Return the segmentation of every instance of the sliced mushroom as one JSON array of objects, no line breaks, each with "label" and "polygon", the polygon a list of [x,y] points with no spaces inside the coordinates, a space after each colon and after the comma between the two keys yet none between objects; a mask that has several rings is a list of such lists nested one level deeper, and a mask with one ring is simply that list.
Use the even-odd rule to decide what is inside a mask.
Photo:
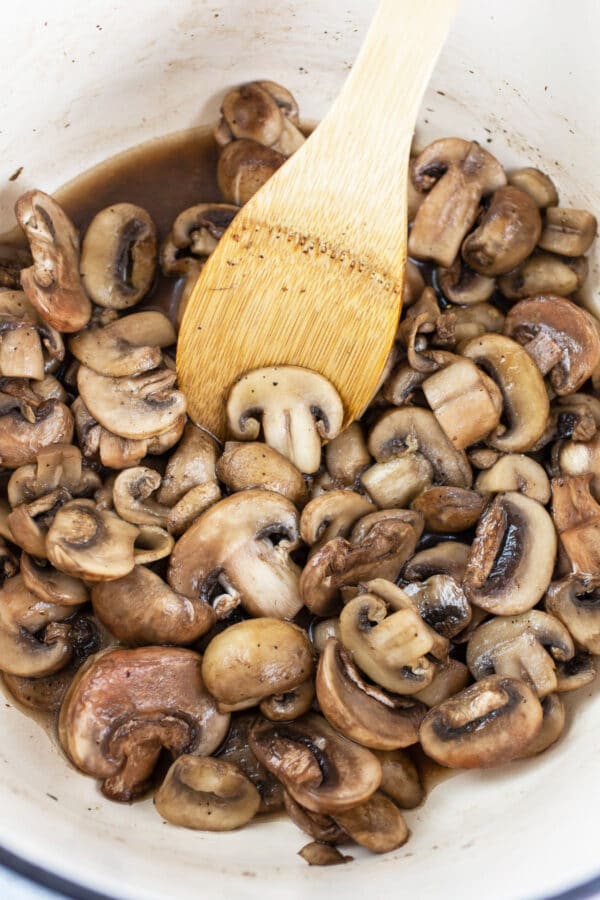
[{"label": "sliced mushroom", "polygon": [[447,533],[461,532],[474,526],[478,520],[486,504],[485,498],[475,491],[449,486],[440,486],[427,489],[412,501],[411,507],[424,515],[425,523],[425,529],[429,531]]},{"label": "sliced mushroom", "polygon": [[[563,475],[574,476],[591,475],[590,483],[594,494],[598,495],[600,488],[600,432],[596,432],[589,440],[570,440],[562,442],[556,446],[556,453],[560,471]],[[566,396],[565,401],[571,399]]]},{"label": "sliced mushroom", "polygon": [[439,286],[445,297],[451,302],[460,305],[472,305],[484,302],[490,299],[495,289],[495,278],[487,277],[477,272],[465,265],[461,258],[457,257],[449,268],[437,267],[436,273]]},{"label": "sliced mushroom", "polygon": [[430,487],[434,476],[434,470],[430,461],[420,452],[407,452],[384,461],[376,463],[364,471],[360,477],[360,483],[374,503],[383,508],[401,508],[409,505],[413,499],[423,491]]},{"label": "sliced mushroom", "polygon": [[470,681],[470,674],[466,665],[458,660],[449,657],[447,661],[440,662],[431,683],[413,695],[413,699],[420,701],[430,708],[438,706],[446,700],[464,689]]},{"label": "sliced mushroom", "polygon": [[159,489],[161,482],[161,476],[156,470],[141,466],[126,469],[118,474],[113,484],[113,499],[114,507],[119,516],[126,521],[140,525],[154,525],[165,526],[168,518],[169,509],[152,498],[153,494]]},{"label": "sliced mushroom", "polygon": [[320,548],[331,539],[339,537],[345,537],[349,535],[356,521],[375,510],[369,499],[353,491],[347,490],[332,490],[324,493],[311,500],[303,510],[300,520],[300,534],[303,541],[315,550]]},{"label": "sliced mushroom", "polygon": [[348,839],[345,833],[330,816],[313,812],[304,808],[291,797],[285,790],[283,796],[286,811],[292,820],[300,829],[314,838],[320,845],[342,843]]},{"label": "sliced mushroom", "polygon": [[34,463],[41,449],[55,443],[70,443],[74,429],[73,416],[65,404],[52,399],[41,403],[32,412],[28,419],[20,409],[21,405],[16,399],[8,398],[7,404],[2,404],[0,394],[0,466],[15,469],[20,466]]},{"label": "sliced mushroom", "polygon": [[470,545],[455,541],[442,541],[434,546],[420,551],[414,555],[404,568],[402,577],[407,581],[421,581],[438,574],[448,575],[458,582],[462,581],[470,553]]},{"label": "sliced mushroom", "polygon": [[334,638],[329,638],[319,661],[316,684],[317,697],[321,711],[333,727],[347,737],[369,748],[391,750],[409,746],[417,742],[419,725],[426,711],[423,705],[410,699],[390,695],[380,688],[366,683],[353,663],[349,652]]},{"label": "sliced mushroom", "polygon": [[494,194],[491,202],[476,228],[465,240],[462,246],[462,256],[471,269],[485,276],[492,277],[507,273],[526,259],[534,249],[542,233],[542,221],[537,204],[528,193],[510,185],[506,185],[499,188]]},{"label": "sliced mushroom", "polygon": [[87,293],[95,303],[103,307],[120,310],[134,306],[147,294],[154,280],[157,262],[157,239],[156,228],[150,215],[145,209],[130,203],[119,203],[102,210],[94,216],[87,229],[82,245],[80,265],[81,277]]},{"label": "sliced mushroom", "polygon": [[82,457],[80,449],[72,444],[62,443],[54,443],[40,449],[37,454],[35,463],[20,467],[13,472],[7,485],[7,495],[10,503],[14,507],[42,497],[59,488],[63,488],[72,496],[89,496],[99,489],[101,482],[97,473],[82,466]]},{"label": "sliced mushroom", "polygon": [[85,366],[80,366],[77,377],[78,388],[82,399],[92,416],[105,428],[117,436],[133,440],[147,439],[158,436],[172,428],[187,409],[184,394],[174,389],[176,373],[166,368],[131,376],[116,378],[100,375]]},{"label": "sliced mushroom", "polygon": [[217,184],[225,200],[239,207],[245,204],[256,192],[286,160],[286,155],[252,140],[244,139],[233,141],[226,145],[220,153],[217,168]]},{"label": "sliced mushroom", "polygon": [[540,600],[550,583],[556,558],[557,547],[556,534],[552,520],[541,504],[517,492],[497,495],[484,512],[479,523],[464,577],[463,586],[470,602],[489,612],[505,615],[517,615],[531,609]]},{"label": "sliced mushroom", "polygon": [[166,644],[189,645],[210,630],[216,620],[216,616],[209,604],[196,598],[186,597],[176,593],[153,571],[137,564],[128,575],[111,581],[95,583],[92,588],[91,597],[94,611],[100,621],[122,642],[129,645]]},{"label": "sliced mushroom", "polygon": [[[431,682],[435,673],[435,665],[427,655],[442,659],[448,655],[448,643],[424,622],[414,601],[403,591],[391,583],[379,579],[369,583],[370,592],[361,594],[346,604],[340,615],[340,639],[345,648],[350,651],[355,662],[376,684],[388,690],[402,695],[415,693]],[[388,607],[389,602],[393,604],[391,613]]]},{"label": "sliced mushroom", "polygon": [[59,365],[64,357],[64,344],[60,334],[40,317],[35,308],[28,300],[24,292],[15,290],[0,290],[0,374],[5,377],[43,380],[46,369]]},{"label": "sliced mushroom", "polygon": [[586,253],[593,241],[597,231],[597,219],[587,211],[565,208],[554,207],[548,208],[545,212],[544,226],[538,243],[541,248],[547,251],[572,257],[577,257]]},{"label": "sliced mushroom", "polygon": [[557,685],[557,692],[562,693],[578,690],[594,682],[597,674],[597,666],[596,657],[584,652],[577,652],[571,659],[557,663],[556,671]]},{"label": "sliced mushroom", "polygon": [[175,219],[170,233],[161,248],[160,255],[162,274],[173,276],[186,275],[190,278],[195,278],[202,268],[203,260],[211,253],[239,210],[239,207],[230,204],[214,203],[201,203],[182,211]]},{"label": "sliced mushroom", "polygon": [[382,779],[380,791],[392,799],[396,805],[403,809],[412,809],[420,805],[424,797],[424,792],[417,767],[409,755],[401,750],[389,750],[376,752],[382,768]]},{"label": "sliced mushroom", "polygon": [[276,722],[293,720],[307,713],[312,707],[315,696],[315,686],[313,680],[309,679],[297,687],[279,694],[273,695],[264,699],[259,706],[261,714],[266,718]]},{"label": "sliced mushroom", "polygon": [[409,834],[408,828],[397,806],[386,796],[378,790],[369,800],[349,810],[336,813],[333,818],[347,833],[357,843],[376,853],[383,853],[388,852],[401,846],[408,840]]},{"label": "sliced mushroom", "polygon": [[600,575],[600,506],[593,497],[590,490],[590,484],[592,476],[590,474],[552,479],[552,515],[559,538],[560,546],[565,563],[562,567],[576,574],[594,577]]},{"label": "sliced mushroom", "polygon": [[299,589],[299,569],[289,556],[299,543],[298,513],[290,501],[275,492],[259,490],[247,490],[223,499],[206,510],[176,544],[171,556],[168,577],[171,588],[187,596],[208,599],[218,586],[227,594],[239,597],[241,603],[253,615],[292,618],[302,606]]},{"label": "sliced mushroom", "polygon": [[444,702],[430,711],[421,725],[420,736],[422,747],[427,755],[441,765],[451,768],[485,768],[501,764],[516,758],[529,746],[542,727],[543,714],[540,701],[527,685],[518,679],[494,674],[474,684]]},{"label": "sliced mushroom", "polygon": [[60,571],[91,581],[112,580],[128,574],[135,566],[134,545],[139,533],[139,529],[121,519],[111,511],[98,509],[93,501],[84,499],[66,502],[55,515],[46,537],[46,550],[49,561]]},{"label": "sliced mushroom", "polygon": [[424,621],[445,638],[453,638],[468,626],[472,617],[472,611],[461,585],[447,574],[436,574],[429,577],[426,581],[410,583],[404,586],[405,593],[415,601],[420,614]]},{"label": "sliced mushroom", "polygon": [[300,589],[302,600],[311,612],[321,616],[329,615],[337,609],[339,590],[344,586],[357,584],[363,580],[379,576],[395,579],[406,561],[412,555],[422,530],[422,517],[417,513],[405,510],[386,510],[363,517],[355,526],[349,540],[334,537],[313,554],[303,570],[300,579]]},{"label": "sliced mushroom", "polygon": [[135,562],[140,565],[149,565],[170,555],[175,543],[174,537],[165,530],[156,525],[140,525],[138,528],[138,533],[135,540],[134,557]]},{"label": "sliced mushroom", "polygon": [[234,764],[246,775],[258,790],[261,800],[259,812],[274,812],[280,810],[284,803],[284,791],[281,784],[258,760],[250,748],[248,737],[249,732],[256,720],[256,716],[251,713],[237,713],[232,716],[230,730],[224,743],[218,751],[218,757]]},{"label": "sliced mushroom", "polygon": [[176,336],[173,327],[165,315],[157,311],[144,311],[125,316],[102,327],[89,327],[70,339],[69,347],[74,356],[85,366],[102,375],[113,377],[120,377],[139,374],[155,368],[160,365],[162,359],[161,348],[175,344]]},{"label": "sliced mushroom", "polygon": [[481,198],[506,184],[506,177],[502,168],[495,158],[476,143],[454,138],[445,138],[432,143],[416,157],[412,165],[412,181],[419,191],[428,192],[416,215],[409,239],[409,254],[419,259],[433,259],[442,266],[450,267],[457,255],[463,239],[476,220]]},{"label": "sliced mushroom", "polygon": [[495,334],[486,334],[471,340],[461,348],[462,354],[473,361],[496,381],[501,390],[504,402],[504,415],[508,421],[508,427],[501,426],[486,439],[491,447],[506,452],[523,452],[529,450],[544,432],[549,417],[549,402],[542,376],[529,354],[515,341],[503,335]]},{"label": "sliced mushroom", "polygon": [[392,373],[384,385],[381,392],[383,399],[396,406],[405,406],[410,404],[414,401],[416,393],[420,391],[420,387],[427,376],[425,372],[417,372],[410,364],[407,360],[403,360]]},{"label": "sliced mushroom", "polygon": [[336,437],[328,443],[325,449],[325,457],[327,469],[334,482],[338,482],[343,486],[352,486],[360,474],[370,463],[371,459],[361,427],[358,422],[354,422]]},{"label": "sliced mushroom", "polygon": [[307,635],[301,628],[278,619],[262,617],[235,623],[227,628],[212,639],[205,650],[202,669],[204,680],[208,689],[218,702],[220,710],[229,711],[245,709],[258,704],[265,698],[274,695],[280,695],[306,682],[313,672],[313,650]]},{"label": "sliced mushroom", "polygon": [[581,256],[579,266],[573,265],[573,260],[542,252],[534,254],[514,270],[501,277],[498,281],[499,288],[504,297],[511,300],[519,300],[537,295],[551,294],[565,296],[572,294],[581,287],[587,274],[587,259]]},{"label": "sliced mushroom", "polygon": [[181,535],[191,527],[204,511],[221,499],[221,491],[217,481],[197,485],[189,490],[172,508],[167,514],[167,527],[170,533],[177,537]]},{"label": "sliced mushroom", "polygon": [[21,283],[28,298],[44,320],[59,332],[75,332],[85,327],[91,316],[92,306],[83,288],[79,272],[79,242],[77,233],[72,223],[60,206],[53,198],[43,192],[34,190],[26,193],[20,197],[15,206],[15,213],[19,224],[28,238],[33,259],[33,266],[21,270]]},{"label": "sliced mushroom", "polygon": [[61,572],[48,564],[23,553],[21,557],[20,573],[27,589],[44,601],[64,606],[79,606],[89,601],[89,591],[82,580]]},{"label": "sliced mushroom", "polygon": [[309,629],[309,634],[314,647],[318,654],[322,653],[329,638],[335,638],[339,640],[340,635],[339,622],[338,616],[319,620],[312,623]]},{"label": "sliced mushroom", "polygon": [[549,368],[541,367],[550,373],[550,381],[555,392],[560,395],[575,393],[591,375],[600,363],[600,330],[592,315],[568,300],[551,294],[523,300],[512,307],[505,320],[504,332],[529,349],[530,343],[542,336],[556,345],[559,351],[558,360]]},{"label": "sliced mushroom", "polygon": [[442,483],[467,488],[472,484],[472,473],[466,455],[461,451],[454,448],[433,414],[428,410],[412,407],[404,407],[389,411],[382,416],[372,430],[369,437],[369,450],[378,463],[399,454],[404,450],[419,451],[433,466],[435,480]]},{"label": "sliced mushroom", "polygon": [[73,614],[73,607],[43,601],[27,589],[21,575],[17,575],[6,580],[0,591],[0,664],[3,671],[16,676],[39,677],[53,673],[67,665],[71,657],[72,649],[68,637],[70,627],[62,622]]},{"label": "sliced mushroom", "polygon": [[567,627],[577,644],[592,654],[600,655],[600,584],[598,580],[577,576],[571,576],[565,579],[551,584],[545,596],[544,604],[547,611],[556,617]]},{"label": "sliced mushroom", "polygon": [[221,126],[225,123],[233,139],[249,139],[268,146],[274,145],[280,137],[284,120],[281,110],[270,92],[258,82],[250,82],[225,94],[221,108]]},{"label": "sliced mushroom", "polygon": [[69,493],[63,488],[59,488],[27,504],[22,504],[16,507],[7,518],[7,522],[13,541],[25,551],[39,558],[46,558],[46,540],[48,531],[56,514],[61,507],[71,499]]},{"label": "sliced mushroom", "polygon": [[205,431],[190,423],[186,425],[182,439],[168,461],[157,498],[159,503],[171,507],[181,499],[192,488],[203,483],[216,481],[216,464],[219,453],[215,439]]},{"label": "sliced mushroom", "polygon": [[227,442],[217,465],[217,476],[232,492],[254,488],[261,488],[280,493],[297,505],[303,505],[307,498],[307,488],[301,473],[288,459],[266,444],[257,442]]},{"label": "sliced mushroom", "polygon": [[245,826],[257,814],[260,804],[260,795],[250,780],[233,764],[221,760],[184,754],[174,761],[155,797],[155,805],[160,815],[172,824],[188,828],[207,831],[228,831]]},{"label": "sliced mushroom", "polygon": [[312,812],[332,814],[351,808],[368,799],[378,789],[381,779],[381,767],[376,757],[368,750],[339,735],[321,716],[311,714],[289,723],[276,723],[258,720],[251,730],[249,736],[251,748],[261,763],[278,778],[295,801]]},{"label": "sliced mushroom", "polygon": [[529,194],[540,208],[553,207],[557,206],[559,201],[558,194],[555,186],[549,176],[537,169],[532,167],[527,167],[516,170],[508,175],[508,183],[519,189]]},{"label": "sliced mushroom", "polygon": [[483,492],[498,493],[510,491],[520,491],[526,496],[544,505],[550,500],[550,483],[545,471],[541,465],[530,457],[520,454],[507,454],[502,456],[487,470],[479,473],[475,485],[476,489]]},{"label": "sliced mushroom", "polygon": [[[422,385],[423,393],[437,420],[454,447],[460,450],[486,437],[499,423],[503,405],[501,392],[493,381],[472,362],[467,359],[459,359],[427,378]],[[467,417],[462,414],[465,409],[469,409],[471,414]]]},{"label": "sliced mushroom", "polygon": [[227,732],[230,716],[219,713],[215,702],[204,686],[201,674],[201,656],[189,650],[176,648],[143,647],[138,649],[117,649],[95,656],[75,677],[61,707],[59,722],[59,738],[63,748],[77,769],[102,780],[102,792],[112,800],[128,801],[145,791],[163,747],[177,756],[186,753],[202,756],[211,754],[219,745]]},{"label": "sliced mushroom", "polygon": [[228,427],[235,438],[241,440],[256,440],[262,427],[266,443],[291,461],[302,472],[310,474],[318,470],[321,459],[321,440],[335,438],[342,428],[343,406],[337,391],[329,381],[315,372],[295,366],[256,369],[241,377],[231,388],[227,403]]},{"label": "sliced mushroom", "polygon": [[558,694],[552,693],[542,699],[543,720],[541,729],[519,757],[528,758],[537,755],[547,749],[558,740],[564,730],[565,720],[565,711],[563,703]]},{"label": "sliced mushroom", "polygon": [[309,865],[322,866],[326,866],[344,864],[353,861],[354,857],[347,855],[341,853],[335,846],[318,841],[314,841],[305,845],[298,853]]}]

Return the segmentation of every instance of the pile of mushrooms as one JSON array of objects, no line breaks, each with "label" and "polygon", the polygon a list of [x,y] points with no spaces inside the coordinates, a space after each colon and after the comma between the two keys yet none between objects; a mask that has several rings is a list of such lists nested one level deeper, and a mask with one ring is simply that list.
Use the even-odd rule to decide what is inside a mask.
[{"label": "pile of mushrooms", "polygon": [[182,827],[211,830],[237,829],[262,813],[283,810],[312,841],[300,852],[311,865],[348,862],[338,846],[356,843],[378,853],[399,848],[409,837],[402,811],[422,803],[424,759],[452,769],[485,768],[542,753],[561,737],[567,715],[560,696],[592,682],[600,646],[600,311],[582,292],[596,221],[589,212],[559,206],[553,181],[533,167],[507,173],[486,148],[458,137],[435,141],[412,159],[409,252],[403,312],[384,381],[363,417],[342,432],[343,406],[333,386],[317,373],[289,366],[247,372],[232,386],[227,403],[229,438],[223,446],[186,419],[186,398],[177,390],[172,351],[177,331],[163,313],[136,305],[150,294],[158,265],[167,276],[194,278],[239,207],[302,142],[297,105],[287,90],[271,82],[255,82],[226,95],[216,136],[221,152],[217,174],[225,202],[183,209],[161,246],[148,212],[126,202],[98,212],[82,239],[56,200],[36,190],[19,199],[15,212],[31,248],[20,256],[20,288],[8,274],[0,291],[0,457],[6,486],[0,508],[0,664],[8,689],[26,706],[57,711],[60,743],[76,768],[100,781],[105,796],[126,802],[156,788],[158,759],[166,750],[173,761],[154,798],[161,817]]}]

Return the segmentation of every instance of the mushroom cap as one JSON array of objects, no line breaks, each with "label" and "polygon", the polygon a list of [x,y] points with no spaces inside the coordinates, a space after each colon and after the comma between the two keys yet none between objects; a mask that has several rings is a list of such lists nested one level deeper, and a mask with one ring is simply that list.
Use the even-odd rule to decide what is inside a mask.
[{"label": "mushroom cap", "polygon": [[176,373],[168,369],[159,369],[133,376],[118,378],[100,375],[86,366],[80,365],[77,376],[77,384],[82,399],[90,413],[104,428],[118,436],[134,440],[156,437],[169,430],[186,411],[186,400],[181,392],[173,389],[176,379]]},{"label": "mushroom cap", "polygon": [[424,752],[440,765],[452,768],[484,768],[502,764],[518,757],[541,730],[543,715],[540,701],[526,684],[518,679],[499,675],[492,675],[474,684],[430,710],[420,726],[420,739]]},{"label": "mushroom cap", "polygon": [[523,299],[512,307],[505,319],[504,332],[522,344],[526,344],[540,333],[549,336],[562,351],[560,361],[550,371],[550,380],[554,390],[559,396],[576,392],[591,375],[600,363],[600,332],[596,319],[589,313],[568,299],[551,294]]},{"label": "mushroom cap", "polygon": [[587,252],[591,245],[597,233],[597,219],[588,211],[569,208],[561,208],[556,206],[546,209],[544,225],[538,245],[543,249],[558,254],[577,257]]},{"label": "mushroom cap", "polygon": [[130,203],[117,203],[98,212],[89,224],[83,240],[80,265],[82,281],[88,294],[95,303],[103,307],[121,310],[135,305],[149,290],[153,283],[157,262],[157,240],[156,227],[150,215],[145,209]]},{"label": "mushroom cap", "polygon": [[557,618],[566,626],[578,645],[593,654],[600,655],[600,585],[597,578],[587,578],[575,575],[551,584],[544,598],[544,604],[547,611]]},{"label": "mushroom cap", "polygon": [[499,493],[505,492],[518,491],[544,505],[549,502],[551,494],[549,479],[542,465],[532,458],[522,454],[504,454],[490,468],[478,474],[475,484],[476,489],[482,492]]},{"label": "mushroom cap", "polygon": [[227,403],[228,427],[237,440],[255,440],[262,429],[266,443],[290,460],[302,472],[310,474],[318,470],[321,459],[321,440],[335,438],[341,430],[344,412],[340,397],[333,385],[320,374],[298,366],[276,366],[257,369],[242,376],[231,388]]},{"label": "mushroom cap", "polygon": [[540,237],[542,229],[542,221],[537,204],[528,193],[510,185],[501,186],[494,194],[490,205],[483,215],[477,227],[464,241],[462,247],[462,257],[474,271],[486,276],[497,276],[509,272],[526,259],[534,249]]},{"label": "mushroom cap", "polygon": [[450,639],[454,637],[469,625],[472,617],[472,611],[461,585],[453,578],[445,574],[434,574],[421,583],[415,582],[407,584],[404,589],[407,594],[414,599],[420,614],[426,623],[444,637]]},{"label": "mushroom cap", "polygon": [[529,610],[539,602],[551,580],[557,554],[557,539],[553,521],[541,504],[518,492],[510,492],[497,495],[484,512],[479,522],[462,585],[470,602],[489,612],[505,615],[515,615]]},{"label": "mushroom cap", "polygon": [[250,746],[261,763],[278,778],[295,801],[313,812],[330,814],[349,809],[368,799],[377,789],[381,781],[381,767],[376,757],[367,749],[351,741],[334,731],[324,718],[315,714],[310,714],[289,723],[274,723],[259,719],[249,733]]},{"label": "mushroom cap", "polygon": [[91,316],[92,306],[83,288],[79,272],[79,244],[77,232],[70,220],[57,202],[47,194],[35,189],[22,195],[15,204],[15,214],[29,241],[34,265],[21,271],[21,284],[30,301],[42,317],[55,329],[62,332],[75,332],[85,327]]},{"label": "mushroom cap", "polygon": [[492,447],[505,452],[522,452],[530,450],[545,430],[549,415],[549,402],[542,375],[531,357],[517,342],[503,335],[490,333],[474,338],[461,347],[462,354],[471,359],[494,379],[500,388],[504,402],[504,415],[508,421],[508,427],[501,426],[487,438],[487,443]]},{"label": "mushroom cap", "polygon": [[361,426],[358,422],[354,422],[326,445],[325,455],[327,470],[333,479],[345,486],[352,486],[363,469],[367,467],[371,460]]},{"label": "mushroom cap", "polygon": [[81,451],[77,446],[65,443],[54,443],[40,449],[36,456],[36,463],[17,468],[10,477],[7,488],[7,495],[11,506],[15,507],[41,497],[61,487],[67,490],[72,497],[90,495],[100,488],[101,481],[97,473],[90,469],[83,468]]},{"label": "mushroom cap", "polygon": [[189,598],[176,593],[154,571],[137,564],[128,575],[110,581],[95,583],[92,588],[91,598],[94,611],[100,621],[122,642],[129,645],[166,644],[186,645],[192,643],[209,631],[216,621],[215,613],[209,604],[197,598]]},{"label": "mushroom cap", "polygon": [[253,140],[243,139],[230,142],[221,151],[217,166],[217,184],[225,200],[238,206],[244,205],[286,160],[286,156],[272,147],[267,147]]},{"label": "mushroom cap", "polygon": [[260,795],[250,780],[233,764],[222,760],[183,754],[174,761],[155,797],[155,805],[160,815],[172,824],[189,828],[208,831],[227,831],[242,827],[250,821],[260,808]]},{"label": "mushroom cap", "polygon": [[144,311],[122,317],[103,327],[88,327],[69,340],[69,347],[74,356],[84,365],[99,374],[114,377],[134,375],[153,369],[160,365],[162,359],[161,348],[175,344],[176,336],[173,327],[167,317],[159,311]]},{"label": "mushroom cap", "polygon": [[334,820],[357,843],[375,853],[384,853],[396,849],[401,846],[408,840],[409,831],[403,817],[395,803],[378,790],[364,803],[345,811],[339,811],[334,814]]},{"label": "mushroom cap", "polygon": [[33,421],[28,421],[18,409],[18,402],[12,408],[0,415],[0,465],[13,469],[23,465],[35,463],[38,452],[43,448],[56,443],[70,443],[74,429],[73,415],[64,403],[52,399],[42,403],[34,410]]},{"label": "mushroom cap", "polygon": [[202,667],[203,678],[208,689],[218,702],[220,709],[233,711],[254,706],[266,697],[283,694],[306,682],[313,672],[313,649],[305,631],[297,626],[275,618],[262,617],[235,623],[212,638],[205,650]]},{"label": "mushroom cap", "polygon": [[172,589],[187,596],[207,599],[218,583],[237,595],[247,611],[256,616],[267,615],[279,618],[292,618],[302,606],[299,589],[299,570],[289,554],[299,546],[298,512],[291,502],[278,493],[252,489],[226,497],[206,510],[177,542],[170,557],[168,579]]},{"label": "mushroom cap", "polygon": [[266,718],[272,721],[289,721],[308,713],[312,707],[315,696],[315,686],[312,677],[295,688],[279,694],[273,695],[262,700],[259,706],[261,714]]},{"label": "mushroom cap", "polygon": [[250,82],[228,92],[224,97],[221,108],[222,117],[235,139],[249,139],[268,146],[275,144],[280,137],[283,126],[283,116],[280,108],[271,94],[265,87],[258,82]]},{"label": "mushroom cap", "polygon": [[335,638],[329,638],[319,661],[316,683],[317,698],[322,712],[333,727],[347,737],[369,748],[389,750],[410,746],[418,741],[418,727],[427,710],[423,704],[401,697],[391,696],[381,689],[366,683],[354,665],[351,656]]},{"label": "mushroom cap", "polygon": [[298,505],[303,504],[307,497],[306,485],[299,469],[284,456],[266,444],[257,442],[227,442],[217,464],[217,476],[232,492],[254,488],[261,488],[279,493]]},{"label": "mushroom cap", "polygon": [[310,546],[317,549],[333,538],[346,537],[351,531],[353,526],[357,520],[373,511],[374,507],[369,499],[351,490],[330,490],[314,498],[304,507],[300,520],[300,534],[303,541]]},{"label": "mushroom cap", "polygon": [[464,263],[459,255],[449,268],[437,267],[436,272],[438,284],[444,295],[450,302],[466,306],[482,303],[490,299],[495,289],[495,279],[476,272]]},{"label": "mushroom cap", "polygon": [[547,174],[533,167],[525,167],[512,172],[508,176],[508,183],[528,193],[535,201],[540,208],[553,207],[558,205],[559,200],[558,193],[554,184]]},{"label": "mushroom cap", "polygon": [[230,716],[219,713],[215,702],[204,686],[201,674],[201,656],[187,649],[160,647],[144,647],[137,649],[118,649],[95,655],[76,675],[63,702],[59,720],[59,738],[63,748],[76,767],[85,773],[103,779],[102,791],[111,799],[128,800],[144,791],[163,746],[176,755],[186,753],[209,755],[217,748],[227,733]]},{"label": "mushroom cap", "polygon": [[429,488],[415,498],[412,502],[411,507],[424,515],[426,530],[436,532],[451,533],[464,531],[474,526],[482,513],[486,503],[485,498],[475,491],[451,486],[435,486]]},{"label": "mushroom cap", "polygon": [[216,481],[216,464],[219,453],[215,439],[209,434],[193,424],[189,422],[185,427],[182,439],[168,460],[157,498],[160,503],[171,507],[176,503],[192,488],[204,483]]},{"label": "mushroom cap", "polygon": [[310,866],[326,866],[344,864],[353,861],[354,857],[342,854],[336,846],[318,841],[313,841],[305,845],[298,853]]}]

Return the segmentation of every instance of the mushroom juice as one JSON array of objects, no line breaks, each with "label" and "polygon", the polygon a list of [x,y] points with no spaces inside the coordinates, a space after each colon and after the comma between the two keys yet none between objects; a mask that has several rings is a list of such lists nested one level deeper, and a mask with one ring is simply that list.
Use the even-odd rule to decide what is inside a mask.
[{"label": "mushroom juice", "polygon": [[412,157],[409,191],[409,253],[398,332],[377,392],[361,419],[342,431],[343,406],[336,388],[319,373],[288,365],[246,371],[231,387],[226,404],[228,438],[224,445],[189,419],[174,364],[178,324],[199,271],[240,208],[306,139],[293,95],[275,82],[261,80],[228,92],[215,130],[193,129],[136,147],[86,172],[54,195],[30,189],[15,204],[18,229],[0,239],[0,572],[0,667],[7,698],[51,726],[68,759],[114,803],[154,796],[156,810],[172,825],[199,830],[231,830],[283,812],[312,840],[299,852],[310,865],[347,864],[353,857],[337,848],[358,845],[378,854],[403,847],[410,834],[403,812],[421,804],[427,792],[450,773],[526,760],[529,767],[561,737],[570,717],[586,713],[561,699],[595,680],[600,643],[600,311],[584,290],[597,224],[592,212],[571,208],[545,173],[528,166],[512,171],[469,137],[435,140]]}]

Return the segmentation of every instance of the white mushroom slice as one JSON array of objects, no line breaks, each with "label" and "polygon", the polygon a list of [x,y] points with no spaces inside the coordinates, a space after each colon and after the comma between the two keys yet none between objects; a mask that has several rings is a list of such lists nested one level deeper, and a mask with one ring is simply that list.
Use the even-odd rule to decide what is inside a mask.
[{"label": "white mushroom slice", "polygon": [[117,436],[133,440],[147,439],[161,434],[172,428],[177,419],[186,412],[186,403],[184,395],[173,388],[176,381],[176,373],[166,369],[159,369],[136,376],[117,378],[102,376],[85,366],[80,366],[77,381],[82,400],[93,417],[105,428]]},{"label": "white mushroom slice", "polygon": [[144,311],[120,318],[104,327],[90,327],[69,340],[70,350],[81,363],[102,375],[117,377],[138,374],[155,368],[160,365],[162,357],[160,348],[167,347],[175,343],[176,337],[173,327],[165,315],[157,311]]},{"label": "white mushroom slice", "polygon": [[115,510],[122,519],[137,525],[151,525],[166,526],[169,508],[152,499],[152,494],[157,491],[161,483],[161,476],[156,470],[141,466],[124,469],[116,478],[113,487],[113,499]]},{"label": "white mushroom slice", "polygon": [[299,545],[298,514],[293,504],[278,493],[260,490],[247,490],[223,499],[207,510],[178,541],[171,555],[168,580],[174,590],[187,596],[209,599],[218,585],[229,594],[238,594],[247,611],[254,616],[272,616],[276,618],[292,618],[302,606],[299,590],[299,569],[289,556]]},{"label": "white mushroom slice", "polygon": [[156,228],[148,212],[140,207],[129,203],[119,203],[103,210],[94,217],[89,225],[83,241],[80,266],[82,279],[88,294],[98,305],[112,309],[124,309],[135,305],[149,290],[154,279],[157,261],[157,241]]},{"label": "white mushroom slice", "polygon": [[361,485],[377,505],[383,508],[400,508],[408,506],[414,498],[432,484],[434,472],[433,467],[427,458],[419,452],[406,452],[401,455],[373,465],[361,474],[360,479]]},{"label": "white mushroom slice", "polygon": [[302,472],[310,474],[318,470],[321,459],[321,440],[335,438],[341,430],[343,419],[343,406],[338,393],[331,383],[319,374],[300,367],[288,366],[257,369],[244,375],[232,386],[227,403],[228,424],[233,436],[241,440],[257,440],[262,426],[265,442],[292,461]]}]

